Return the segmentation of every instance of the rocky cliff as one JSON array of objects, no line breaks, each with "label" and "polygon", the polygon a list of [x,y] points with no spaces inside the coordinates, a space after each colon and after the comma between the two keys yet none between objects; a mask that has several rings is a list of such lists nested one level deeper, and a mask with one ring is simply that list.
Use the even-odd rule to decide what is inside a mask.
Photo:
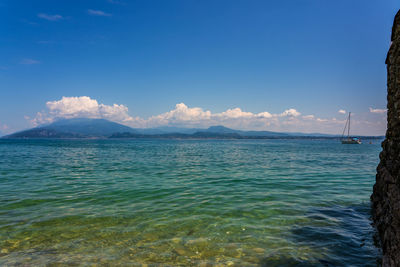
[{"label": "rocky cliff", "polygon": [[386,138],[382,144],[383,150],[380,155],[380,162],[377,169],[376,181],[371,198],[372,202],[372,215],[379,239],[383,254],[382,263],[383,266],[400,266],[400,10],[395,16],[391,39],[392,41],[386,60],[388,77],[387,76],[388,99],[387,127]]}]

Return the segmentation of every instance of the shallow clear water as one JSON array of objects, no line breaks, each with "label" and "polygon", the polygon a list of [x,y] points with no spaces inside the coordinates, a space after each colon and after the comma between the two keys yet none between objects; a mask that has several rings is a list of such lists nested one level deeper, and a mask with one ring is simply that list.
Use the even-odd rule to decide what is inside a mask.
[{"label": "shallow clear water", "polygon": [[372,240],[373,230],[370,224],[370,197],[381,144],[343,145],[333,140],[184,140],[0,140],[0,265],[50,265],[55,264],[86,265],[90,264],[109,265],[120,264],[138,266],[152,265],[183,266],[193,265],[252,266],[375,266],[379,256]]}]

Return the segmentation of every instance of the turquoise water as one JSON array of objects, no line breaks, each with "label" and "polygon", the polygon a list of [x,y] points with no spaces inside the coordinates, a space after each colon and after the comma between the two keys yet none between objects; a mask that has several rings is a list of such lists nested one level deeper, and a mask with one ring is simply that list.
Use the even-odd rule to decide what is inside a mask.
[{"label": "turquoise water", "polygon": [[375,266],[379,256],[372,239],[373,230],[370,224],[370,197],[381,144],[343,145],[334,140],[110,140],[0,140],[0,265],[91,265],[172,266]]}]

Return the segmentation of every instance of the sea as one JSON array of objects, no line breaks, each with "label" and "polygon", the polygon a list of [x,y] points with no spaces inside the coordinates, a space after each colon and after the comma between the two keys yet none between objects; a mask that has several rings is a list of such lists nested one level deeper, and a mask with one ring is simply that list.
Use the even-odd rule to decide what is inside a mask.
[{"label": "sea", "polygon": [[337,140],[164,140],[148,139],[126,140],[44,140],[16,140],[0,139],[0,266],[195,266],[377,266],[380,260],[380,251],[374,245],[374,230],[371,224],[370,200],[381,149],[380,140],[365,141],[360,145],[343,145]]}]

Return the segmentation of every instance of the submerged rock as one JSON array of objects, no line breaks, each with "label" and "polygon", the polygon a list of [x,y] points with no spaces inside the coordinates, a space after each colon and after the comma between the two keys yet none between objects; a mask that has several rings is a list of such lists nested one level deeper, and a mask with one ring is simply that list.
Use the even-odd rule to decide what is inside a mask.
[{"label": "submerged rock", "polygon": [[392,42],[386,60],[388,77],[387,80],[388,93],[387,100],[388,100],[387,127],[386,137],[382,145],[383,150],[380,155],[380,162],[377,169],[376,181],[371,198],[372,204],[372,215],[383,254],[382,262],[382,266],[400,266],[400,10],[395,16],[391,39]]}]

